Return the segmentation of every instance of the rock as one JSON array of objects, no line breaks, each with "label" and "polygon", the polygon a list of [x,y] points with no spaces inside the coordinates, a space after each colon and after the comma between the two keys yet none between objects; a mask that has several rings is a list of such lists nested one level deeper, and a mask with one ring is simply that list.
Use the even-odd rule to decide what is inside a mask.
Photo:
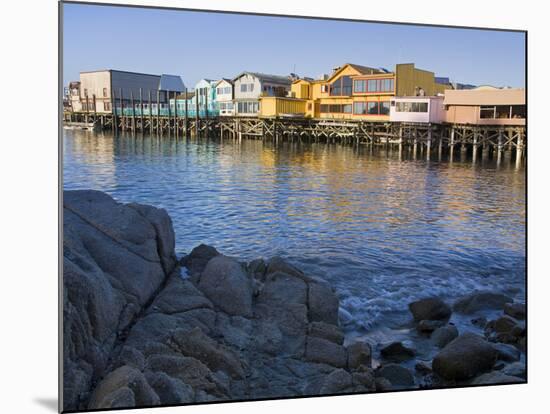
[{"label": "rock", "polygon": [[421,374],[422,375],[427,375],[432,373],[432,366],[430,362],[424,361],[420,361],[415,364],[415,370]]},{"label": "rock", "polygon": [[400,342],[394,342],[382,348],[380,352],[381,352],[382,357],[388,360],[396,362],[401,362],[413,358],[415,355],[415,351],[405,346]]},{"label": "rock", "polygon": [[452,312],[449,306],[440,299],[435,297],[429,297],[431,298],[426,298],[413,302],[409,304],[409,309],[413,315],[415,321],[430,320],[442,320],[447,321],[450,317]]},{"label": "rock", "polygon": [[492,341],[515,344],[523,337],[526,335],[525,328],[512,318],[508,316],[502,316],[495,320],[488,322],[485,328],[485,335]]},{"label": "rock", "polygon": [[521,362],[518,361],[510,364],[504,367],[501,372],[506,375],[514,377],[517,377],[525,379],[527,374],[526,367],[525,363]]},{"label": "rock", "polygon": [[371,367],[372,353],[371,347],[369,343],[361,341],[356,341],[347,346],[347,365],[348,369],[356,369],[362,366]]},{"label": "rock", "polygon": [[[272,322],[259,323],[252,336],[252,340],[254,344],[254,348],[261,352],[264,352],[271,355],[276,355],[282,351],[283,335],[277,324]],[[304,336],[304,344],[305,342],[305,334]]]},{"label": "rock", "polygon": [[491,384],[501,384],[518,383],[522,383],[526,381],[524,379],[504,374],[503,372],[499,371],[491,371],[493,372],[486,373],[479,376],[472,380],[470,384],[474,385]]},{"label": "rock", "polygon": [[432,365],[434,372],[443,378],[449,380],[462,380],[471,378],[491,369],[497,358],[497,351],[486,341],[480,336],[470,333],[464,333],[449,343],[437,354],[433,360]]},{"label": "rock", "polygon": [[[115,347],[122,345],[129,329],[165,282],[174,265],[173,233],[170,219],[164,210],[144,207],[137,207],[117,202],[107,194],[96,191],[65,191],[63,198],[63,344],[64,411],[77,410],[88,406],[93,384],[109,374],[108,368],[118,359],[112,354]],[[142,397],[129,388],[109,396],[103,395],[106,404],[119,406]]]},{"label": "rock", "polygon": [[391,382],[387,379],[382,377],[379,377],[375,378],[375,388],[377,392],[385,391],[389,391],[393,389]]},{"label": "rock", "polygon": [[305,359],[308,361],[328,364],[340,368],[345,367],[347,362],[347,355],[344,347],[327,340],[320,338],[308,336],[306,342]]},{"label": "rock", "polygon": [[187,404],[194,401],[194,392],[192,388],[178,379],[171,377],[163,372],[147,372],[145,375],[147,380],[159,397],[163,405],[180,404]]},{"label": "rock", "polygon": [[424,333],[430,333],[442,326],[445,325],[445,322],[440,320],[421,320],[417,325],[417,330]]},{"label": "rock", "polygon": [[266,279],[270,275],[279,272],[287,274],[294,277],[302,279],[307,282],[308,281],[306,277],[303,272],[293,266],[280,257],[279,256],[275,256],[268,261],[267,266],[265,273]]},{"label": "rock", "polygon": [[493,345],[493,347],[497,352],[497,359],[507,362],[512,362],[519,361],[520,357],[520,352],[517,348],[513,347],[515,346],[499,343]]},{"label": "rock", "polygon": [[443,348],[444,347],[458,336],[458,331],[455,325],[448,325],[443,327],[439,328],[435,331],[433,333],[431,337],[431,341],[439,348]]},{"label": "rock", "polygon": [[228,314],[249,317],[252,315],[252,288],[251,281],[243,270],[242,266],[235,260],[225,256],[219,255],[210,260],[201,274],[198,287],[210,300],[216,306]]},{"label": "rock", "polygon": [[118,362],[114,368],[117,368],[121,366],[127,365],[141,371],[145,370],[145,358],[141,352],[130,346],[124,346],[121,351],[118,360]]},{"label": "rock", "polygon": [[503,294],[485,291],[479,291],[465,296],[456,301],[453,306],[454,311],[465,314],[471,314],[481,310],[496,309],[502,309],[506,303],[512,302],[511,298]]},{"label": "rock", "polygon": [[247,271],[250,276],[250,277],[263,281],[267,268],[267,266],[264,260],[260,258],[261,259],[256,259],[250,262],[247,267]]},{"label": "rock", "polygon": [[308,297],[308,316],[311,321],[316,321],[325,322],[329,324],[338,325],[338,316],[339,300],[334,291],[331,287],[323,283],[318,283],[314,282],[309,284]]},{"label": "rock", "polygon": [[487,323],[487,319],[483,317],[477,317],[479,318],[475,318],[471,319],[471,321],[472,325],[476,326],[482,329],[484,329]]},{"label": "rock", "polygon": [[352,372],[352,379],[353,385],[361,385],[365,387],[369,391],[375,391],[376,389],[375,375],[372,369],[367,369],[369,370],[358,372]]},{"label": "rock", "polygon": [[207,366],[210,370],[215,371],[222,370],[228,373],[232,378],[241,379],[245,377],[245,369],[238,357],[231,350],[215,341],[204,334],[200,328],[195,328],[191,330],[180,329],[173,332],[169,341],[169,345],[173,346],[183,355],[195,358],[199,360]]},{"label": "rock", "polygon": [[132,407],[124,404],[134,403],[134,406],[148,406],[161,404],[158,396],[150,386],[142,373],[134,368],[127,366],[123,366],[111,372],[97,385],[92,394],[88,409]]},{"label": "rock", "polygon": [[258,303],[266,304],[270,306],[285,307],[289,304],[298,304],[307,305],[307,292],[308,288],[306,283],[300,278],[295,277],[288,274],[278,271],[270,274],[258,296]]},{"label": "rock", "polygon": [[308,335],[312,336],[325,339],[335,343],[339,345],[342,345],[344,341],[344,334],[338,326],[321,322],[313,322],[309,324],[308,331]]},{"label": "rock", "polygon": [[400,365],[393,363],[382,365],[376,372],[377,377],[382,377],[386,379],[390,382],[392,386],[412,386],[415,384],[413,375],[410,370]]},{"label": "rock", "polygon": [[504,313],[516,319],[520,320],[524,320],[526,317],[526,308],[525,304],[521,303],[507,303],[504,307]]},{"label": "rock", "polygon": [[517,324],[515,320],[507,316],[503,316],[491,322],[487,328],[497,333],[506,333],[511,332],[513,328],[515,328]]},{"label": "rock", "polygon": [[188,269],[190,275],[200,274],[203,271],[210,259],[219,255],[219,253],[214,247],[202,244],[193,249],[190,254],[186,256],[181,259],[180,264]]},{"label": "rock", "polygon": [[327,375],[320,389],[320,394],[326,395],[327,394],[333,394],[337,393],[342,392],[351,387],[353,382],[352,377],[348,372],[343,369],[337,369]]}]

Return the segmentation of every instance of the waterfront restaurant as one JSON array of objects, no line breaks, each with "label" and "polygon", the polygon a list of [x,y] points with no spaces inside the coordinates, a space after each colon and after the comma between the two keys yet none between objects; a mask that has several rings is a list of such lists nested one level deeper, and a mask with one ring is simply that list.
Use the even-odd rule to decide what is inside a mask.
[{"label": "waterfront restaurant", "polygon": [[390,121],[390,100],[396,96],[434,96],[444,92],[451,85],[437,82],[434,73],[416,68],[414,64],[397,64],[394,73],[382,68],[376,68],[348,63],[342,66],[335,68],[330,76],[324,75],[322,79],[314,80],[299,79],[293,82],[291,92],[292,98],[304,101],[305,105],[290,101],[288,97],[279,99],[260,112],[262,116],[281,116],[277,111],[267,109],[280,107],[286,111],[296,108],[295,116],[303,113],[308,117],[326,119],[352,119],[374,121]]},{"label": "waterfront restaurant", "polygon": [[464,90],[451,90],[445,91],[445,96],[444,103],[446,111],[446,122],[458,124],[491,125],[525,125],[526,111],[526,98],[524,89],[502,88],[498,88],[490,86],[482,86],[474,89]]},{"label": "waterfront restaurant", "polygon": [[444,96],[416,96],[414,97],[396,97],[391,99],[390,108],[390,122],[416,123],[434,123],[439,124],[445,121],[445,117]]}]

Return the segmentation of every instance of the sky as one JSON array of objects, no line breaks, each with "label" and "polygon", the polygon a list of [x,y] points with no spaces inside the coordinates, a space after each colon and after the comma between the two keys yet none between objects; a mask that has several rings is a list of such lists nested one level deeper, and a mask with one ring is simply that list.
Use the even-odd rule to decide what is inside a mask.
[{"label": "sky", "polygon": [[63,33],[63,78],[65,86],[70,81],[79,79],[79,72],[103,69],[114,69],[157,74],[179,74],[188,88],[192,88],[202,78],[232,78],[245,71],[284,75],[294,72],[301,76],[318,77],[345,63],[351,63],[394,70],[396,63],[415,63],[416,67],[434,72],[436,76],[445,76],[456,82],[484,85],[525,87],[525,34],[516,32],[446,28],[390,24],[232,14],[75,4],[64,4]]}]

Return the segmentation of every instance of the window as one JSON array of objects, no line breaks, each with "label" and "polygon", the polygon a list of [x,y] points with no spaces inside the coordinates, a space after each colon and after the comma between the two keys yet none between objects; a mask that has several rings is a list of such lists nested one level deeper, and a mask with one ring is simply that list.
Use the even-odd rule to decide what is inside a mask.
[{"label": "window", "polygon": [[328,91],[328,86],[327,84],[323,84],[322,86],[321,84],[321,92],[323,93],[327,93]]},{"label": "window", "polygon": [[320,106],[320,112],[323,113],[329,113],[329,106],[330,105],[322,104]]},{"label": "window", "polygon": [[480,109],[480,118],[483,119],[494,119],[495,117],[495,106],[481,106]]},{"label": "window", "polygon": [[389,115],[390,111],[390,102],[388,101],[382,101],[381,103],[380,101],[379,114],[382,115]]},{"label": "window", "polygon": [[513,105],[511,108],[511,117],[517,119],[519,118],[524,119],[526,116],[526,109],[525,105]]},{"label": "window", "polygon": [[377,92],[378,90],[378,80],[368,80],[367,87],[367,91],[370,92]]},{"label": "window", "polygon": [[110,102],[104,102],[104,110],[107,111],[111,111],[111,106]]},{"label": "window", "polygon": [[366,102],[355,102],[354,105],[354,114],[361,115],[366,115]]},{"label": "window", "polygon": [[88,91],[85,87],[84,92],[84,96],[87,97],[88,95]]},{"label": "window", "polygon": [[343,76],[331,84],[330,91],[330,96],[350,96],[352,93],[352,79],[348,76]]},{"label": "window", "polygon": [[366,92],[366,80],[355,80],[354,83],[354,92],[362,93]]},{"label": "window", "polygon": [[508,104],[508,106],[498,105],[500,106],[496,106],[495,117],[499,119],[503,119],[510,118],[511,114],[511,108]]},{"label": "window", "polygon": [[379,103],[377,102],[367,102],[367,113],[370,115],[378,115],[379,111]]},{"label": "window", "polygon": [[108,92],[107,88],[103,88],[103,97],[108,97]]},{"label": "window", "polygon": [[399,112],[413,112],[417,113],[424,112],[428,112],[428,103],[426,102],[397,102],[396,107],[396,111]]},{"label": "window", "polygon": [[249,85],[245,84],[241,84],[240,89],[241,92],[247,92],[247,86]]}]

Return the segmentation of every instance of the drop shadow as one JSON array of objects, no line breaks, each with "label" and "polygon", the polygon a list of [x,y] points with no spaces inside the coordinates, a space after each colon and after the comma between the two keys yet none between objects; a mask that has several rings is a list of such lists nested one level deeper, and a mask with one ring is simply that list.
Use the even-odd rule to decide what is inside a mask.
[{"label": "drop shadow", "polygon": [[58,399],[56,398],[35,398],[34,401],[37,404],[49,410],[57,413],[58,411]]}]

